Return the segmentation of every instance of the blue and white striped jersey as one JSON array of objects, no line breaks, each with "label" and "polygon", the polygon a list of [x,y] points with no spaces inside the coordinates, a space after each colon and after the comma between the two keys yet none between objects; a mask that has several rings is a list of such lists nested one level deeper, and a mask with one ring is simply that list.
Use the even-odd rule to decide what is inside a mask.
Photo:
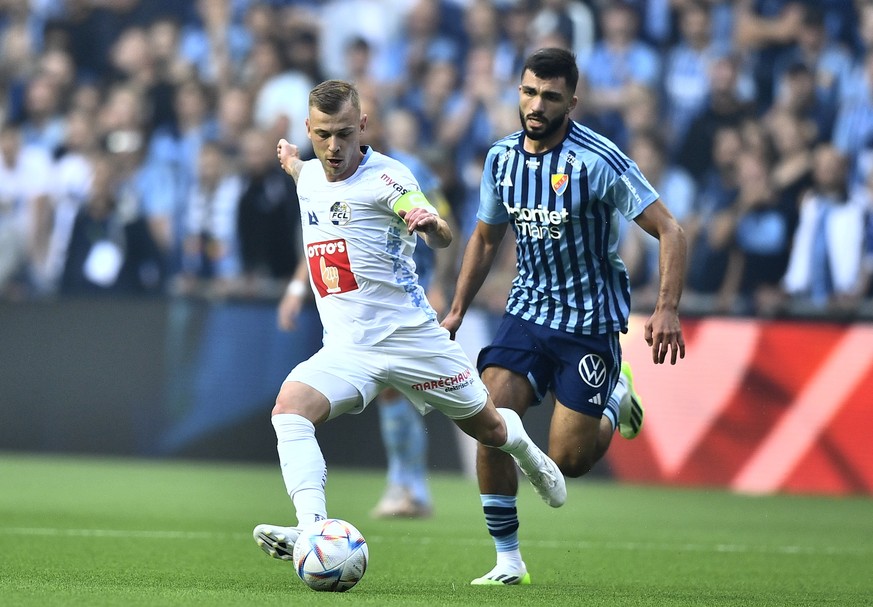
[{"label": "blue and white striped jersey", "polygon": [[620,214],[630,221],[658,198],[658,194],[641,173],[636,165],[608,139],[571,120],[566,138],[557,146],[545,154],[535,155],[523,151],[523,132],[519,131],[496,142],[487,153],[480,191],[479,220],[492,225],[511,221],[515,232],[518,275],[513,282],[506,309],[510,313],[535,323],[571,333],[600,334],[626,330],[630,306],[630,293],[627,272],[618,252]]}]

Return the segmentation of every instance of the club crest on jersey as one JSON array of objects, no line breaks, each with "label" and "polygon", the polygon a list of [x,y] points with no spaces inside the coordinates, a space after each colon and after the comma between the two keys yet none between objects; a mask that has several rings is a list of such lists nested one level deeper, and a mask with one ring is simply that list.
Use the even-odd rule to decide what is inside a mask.
[{"label": "club crest on jersey", "polygon": [[554,174],[550,176],[551,182],[551,186],[554,192],[559,196],[563,194],[567,187],[569,180],[568,174]]},{"label": "club crest on jersey", "polygon": [[351,209],[347,203],[341,201],[337,201],[331,206],[329,216],[332,224],[338,226],[343,226],[349,223],[351,219]]}]

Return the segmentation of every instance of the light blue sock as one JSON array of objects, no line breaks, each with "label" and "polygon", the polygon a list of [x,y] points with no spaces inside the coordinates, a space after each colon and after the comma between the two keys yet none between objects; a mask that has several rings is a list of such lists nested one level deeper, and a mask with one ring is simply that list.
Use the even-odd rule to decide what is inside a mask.
[{"label": "light blue sock", "polygon": [[497,553],[517,551],[519,547],[518,532],[519,524],[516,505],[517,501],[516,496],[509,496],[493,494],[479,494],[485,516],[487,528],[494,541]]},{"label": "light blue sock", "polygon": [[612,426],[614,432],[618,426],[620,403],[628,391],[627,381],[623,374],[619,374],[619,378],[613,391],[608,398],[604,411],[604,415],[609,420]]},{"label": "light blue sock", "polygon": [[402,457],[402,467],[404,483],[409,489],[414,500],[423,504],[431,504],[431,499],[427,477],[427,459],[428,443],[426,429],[423,416],[407,401],[405,418],[406,422],[407,436]]},{"label": "light blue sock", "polygon": [[378,405],[380,416],[380,428],[388,462],[388,483],[405,487],[416,501],[426,504],[430,504],[430,495],[426,477],[427,437],[423,418],[403,396],[388,401],[384,400]]},{"label": "light blue sock", "polygon": [[615,398],[614,394],[610,396],[604,409],[603,416],[608,419],[612,426],[614,432],[618,426],[619,409],[620,399]]},{"label": "light blue sock", "polygon": [[378,405],[380,429],[388,463],[387,478],[390,485],[402,485],[402,455],[405,439],[404,416],[407,405],[403,399],[391,401],[381,401]]}]

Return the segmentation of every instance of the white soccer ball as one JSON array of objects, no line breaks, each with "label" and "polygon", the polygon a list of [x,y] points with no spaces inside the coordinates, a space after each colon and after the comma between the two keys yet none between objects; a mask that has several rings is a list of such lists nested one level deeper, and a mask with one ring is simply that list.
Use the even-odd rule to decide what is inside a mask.
[{"label": "white soccer ball", "polygon": [[358,529],[346,521],[339,519],[323,519],[303,528],[293,548],[293,561],[296,573],[311,589],[318,591],[343,592],[355,586],[363,577],[368,563],[368,547],[365,539]]}]

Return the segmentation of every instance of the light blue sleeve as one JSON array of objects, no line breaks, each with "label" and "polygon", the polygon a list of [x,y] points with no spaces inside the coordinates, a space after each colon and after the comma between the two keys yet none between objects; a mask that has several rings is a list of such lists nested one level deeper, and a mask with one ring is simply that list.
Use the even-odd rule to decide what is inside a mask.
[{"label": "light blue sleeve", "polygon": [[496,183],[496,174],[503,161],[498,161],[498,155],[501,151],[500,148],[492,147],[487,154],[484,164],[483,173],[480,186],[480,197],[477,218],[485,223],[492,224],[508,223],[509,219],[508,213],[499,195]]},{"label": "light blue sleeve", "polygon": [[648,206],[659,198],[659,194],[642,174],[637,165],[632,161],[623,174],[616,176],[615,172],[601,163],[596,169],[601,173],[600,178],[591,179],[591,184],[595,190],[591,193],[607,204],[616,208],[627,220],[631,221],[636,217]]}]

